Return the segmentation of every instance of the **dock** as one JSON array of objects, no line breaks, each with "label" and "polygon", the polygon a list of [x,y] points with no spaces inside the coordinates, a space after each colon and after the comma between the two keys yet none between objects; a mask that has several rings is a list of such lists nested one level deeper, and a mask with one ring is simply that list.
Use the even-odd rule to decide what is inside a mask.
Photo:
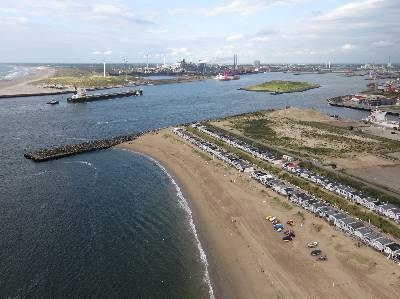
[{"label": "dock", "polygon": [[[346,102],[342,101],[342,97],[337,97],[327,100],[327,101],[329,105],[333,106],[346,108],[359,110],[366,111],[371,111],[375,109],[377,107],[373,107],[368,105],[364,105],[355,103]],[[391,115],[400,115],[400,106],[398,109],[394,109],[390,106],[378,106],[379,110],[386,112]]]},{"label": "dock", "polygon": [[111,138],[91,141],[81,143],[77,144],[71,144],[63,146],[53,148],[43,149],[37,151],[26,153],[25,152],[24,157],[31,160],[35,162],[41,162],[58,159],[87,152],[89,152],[107,149],[119,144],[122,143],[134,140],[144,133],[136,133],[138,134],[124,135]]}]

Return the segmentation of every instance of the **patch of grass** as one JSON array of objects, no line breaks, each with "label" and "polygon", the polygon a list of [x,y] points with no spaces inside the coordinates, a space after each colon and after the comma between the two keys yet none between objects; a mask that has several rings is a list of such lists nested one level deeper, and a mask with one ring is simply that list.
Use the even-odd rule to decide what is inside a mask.
[{"label": "patch of grass", "polygon": [[162,137],[169,140],[170,141],[172,142],[170,143],[177,143],[184,144],[184,142],[178,139],[174,136],[168,133],[166,133],[162,135]]},{"label": "patch of grass", "polygon": [[282,208],[287,211],[291,210],[294,208],[286,201],[284,201],[277,197],[273,197],[271,200],[273,205],[278,206]]},{"label": "patch of grass", "polygon": [[302,82],[290,81],[274,80],[255,85],[242,88],[244,90],[250,91],[267,92],[287,93],[290,92],[299,92],[304,91],[315,88],[320,87],[320,85],[312,83]]},{"label": "patch of grass", "polygon": [[366,266],[367,268],[368,273],[374,273],[376,270],[377,263],[372,259],[364,256],[358,253],[353,253],[347,257],[351,260],[354,260],[360,264]]},{"label": "patch of grass", "polygon": [[[112,76],[104,77],[98,74],[90,73],[78,70],[63,70],[56,73],[55,77],[39,80],[32,83],[35,85],[60,85],[71,88],[75,87],[80,88],[99,88],[103,87],[124,86],[128,83],[125,79],[125,76]],[[128,81],[135,81],[138,80],[134,77],[128,76]]]},{"label": "patch of grass", "polygon": [[320,224],[314,223],[313,221],[312,226],[313,224],[313,228],[316,232],[320,232],[322,229],[322,225]]},{"label": "patch of grass", "polygon": [[293,216],[303,222],[305,220],[305,216],[303,212],[298,211],[297,213],[293,214]]},{"label": "patch of grass", "polygon": [[193,148],[192,151],[194,153],[204,160],[207,161],[207,162],[212,160],[212,158],[211,158],[205,153],[200,151]]}]

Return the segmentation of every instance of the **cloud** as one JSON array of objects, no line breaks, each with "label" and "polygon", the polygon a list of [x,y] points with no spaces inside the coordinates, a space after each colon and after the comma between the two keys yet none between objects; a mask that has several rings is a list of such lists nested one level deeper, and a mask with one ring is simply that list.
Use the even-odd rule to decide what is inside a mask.
[{"label": "cloud", "polygon": [[95,4],[93,8],[93,12],[98,14],[109,15],[122,15],[124,14],[124,10],[120,6],[109,4]]},{"label": "cloud", "polygon": [[9,26],[14,28],[17,27],[21,29],[23,28],[27,28],[28,20],[28,18],[24,16],[0,16],[0,24],[4,26]]},{"label": "cloud", "polygon": [[258,37],[254,37],[252,40],[252,41],[263,42],[267,42],[271,40],[271,37],[265,36],[256,36]]},{"label": "cloud", "polygon": [[226,45],[225,44],[224,49],[231,50],[235,49],[235,46],[231,45]]},{"label": "cloud", "polygon": [[393,46],[394,44],[393,42],[383,41],[385,40],[382,40],[374,42],[373,41],[372,45],[378,47],[384,47]]},{"label": "cloud", "polygon": [[220,5],[214,7],[205,11],[205,16],[215,16],[228,13],[237,13],[243,15],[248,15],[261,12],[273,6],[282,5],[298,2],[302,0],[272,0],[268,1],[264,0],[232,0]]},{"label": "cloud", "polygon": [[322,21],[331,22],[335,22],[353,17],[357,19],[360,16],[367,12],[378,9],[379,6],[384,3],[384,0],[362,0],[364,1],[352,2],[344,5],[337,8],[326,14],[317,17],[316,19]]},{"label": "cloud", "polygon": [[167,50],[169,54],[170,55],[174,56],[183,55],[190,55],[190,51],[186,47],[183,47],[179,48],[167,48]]},{"label": "cloud", "polygon": [[226,41],[237,41],[242,39],[243,38],[243,34],[233,34],[235,35],[231,35],[227,37],[226,36]]},{"label": "cloud", "polygon": [[346,51],[350,51],[354,49],[355,47],[355,46],[349,43],[344,44],[342,47],[341,45],[341,50]]},{"label": "cloud", "polygon": [[105,51],[101,51],[97,50],[92,52],[93,55],[110,55],[114,52],[110,49],[109,49]]},{"label": "cloud", "polygon": [[278,34],[279,32],[278,30],[271,28],[267,29],[264,29],[257,32],[257,36],[269,36]]}]

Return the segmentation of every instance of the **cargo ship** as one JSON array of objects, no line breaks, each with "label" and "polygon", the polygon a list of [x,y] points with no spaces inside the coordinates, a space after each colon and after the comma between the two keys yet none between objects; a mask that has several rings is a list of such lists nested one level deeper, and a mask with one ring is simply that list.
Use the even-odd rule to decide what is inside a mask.
[{"label": "cargo ship", "polygon": [[122,92],[97,94],[89,95],[86,94],[86,90],[82,89],[78,89],[80,90],[75,90],[75,93],[70,97],[66,100],[70,103],[80,103],[87,102],[117,98],[135,96],[139,96],[143,95],[143,90],[131,90]]}]

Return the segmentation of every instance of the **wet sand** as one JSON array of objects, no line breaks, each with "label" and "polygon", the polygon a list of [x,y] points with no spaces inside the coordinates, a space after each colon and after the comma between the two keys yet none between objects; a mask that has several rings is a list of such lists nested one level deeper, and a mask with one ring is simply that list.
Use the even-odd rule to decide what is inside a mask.
[{"label": "wet sand", "polygon": [[13,79],[9,80],[0,80],[0,95],[14,95],[23,94],[46,93],[53,93],[57,91],[57,90],[46,88],[42,88],[31,84],[32,82],[50,77],[55,74],[55,69],[47,67],[38,67],[32,72],[27,75]]},{"label": "wet sand", "polygon": [[[322,220],[290,204],[287,200],[250,179],[248,174],[242,174],[214,159],[209,160],[208,156],[173,134],[171,130],[167,129],[156,133],[147,134],[134,141],[123,144],[118,147],[146,154],[157,160],[175,176],[190,201],[201,240],[205,248],[210,268],[210,273],[216,298],[396,298],[400,292],[400,267],[385,258],[382,254],[365,247],[358,248],[353,240],[349,239]],[[290,219],[295,220],[296,239],[290,243],[282,242],[282,234],[273,231],[271,224],[264,219],[268,215],[278,216],[284,223]],[[310,256],[310,251],[305,245],[311,241],[319,241],[321,251],[329,257],[327,262],[319,262]]]}]

